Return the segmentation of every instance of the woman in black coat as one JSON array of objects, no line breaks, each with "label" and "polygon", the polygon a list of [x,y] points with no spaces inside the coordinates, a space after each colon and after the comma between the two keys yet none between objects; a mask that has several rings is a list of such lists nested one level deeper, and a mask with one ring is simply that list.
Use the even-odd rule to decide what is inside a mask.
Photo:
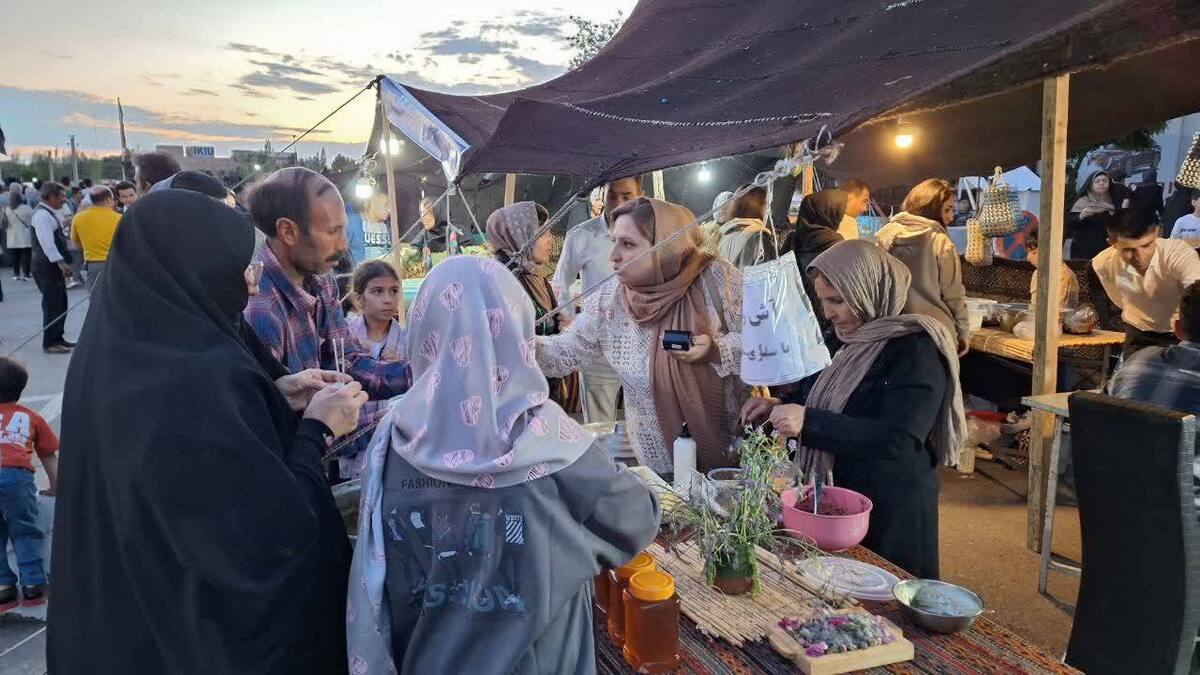
[{"label": "woman in black coat", "polygon": [[938,464],[956,462],[965,427],[958,377],[958,359],[954,339],[940,323],[925,316],[900,314],[908,295],[910,275],[906,267],[869,242],[849,241],[834,245],[808,268],[825,313],[844,344],[826,370],[802,381],[788,400],[752,398],[743,409],[743,419],[758,423],[768,416],[777,433],[800,440],[797,462],[807,474],[827,475],[831,471],[834,484],[862,493],[875,503],[864,545],[918,577],[938,578]]}]

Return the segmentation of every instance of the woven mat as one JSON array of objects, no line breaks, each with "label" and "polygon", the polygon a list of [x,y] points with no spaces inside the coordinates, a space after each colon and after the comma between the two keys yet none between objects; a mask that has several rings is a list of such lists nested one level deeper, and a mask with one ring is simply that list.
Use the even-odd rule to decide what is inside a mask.
[{"label": "woven mat", "polygon": [[[1033,361],[1034,342],[994,328],[983,328],[970,334],[970,349],[978,351],[1027,362]],[[1104,348],[1121,346],[1124,342],[1124,334],[1111,331],[1097,330],[1089,335],[1062,335],[1059,340],[1059,351],[1061,356],[1072,356],[1078,358],[1087,358],[1095,352],[1101,354]]]},{"label": "woven mat", "polygon": [[760,591],[756,594],[728,595],[710,587],[705,576],[703,559],[697,546],[689,545],[667,550],[655,542],[647,550],[655,559],[657,567],[671,574],[675,579],[683,614],[694,623],[699,631],[708,637],[721,638],[735,646],[760,640],[766,635],[768,627],[777,624],[780,618],[795,615],[801,608],[840,607],[851,604],[848,599],[824,592],[810,584],[792,568],[781,568],[779,559],[768,551],[757,549],[762,580]]}]

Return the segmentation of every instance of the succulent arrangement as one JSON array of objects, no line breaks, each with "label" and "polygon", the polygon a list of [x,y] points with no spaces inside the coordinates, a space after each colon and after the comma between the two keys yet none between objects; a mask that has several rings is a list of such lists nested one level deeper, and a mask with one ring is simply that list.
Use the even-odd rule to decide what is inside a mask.
[{"label": "succulent arrangement", "polygon": [[[711,483],[701,483],[698,476],[690,495],[665,518],[669,529],[668,541],[671,547],[690,542],[698,545],[704,556],[709,583],[728,593],[758,591],[760,575],[756,547],[766,549],[785,561],[796,561],[816,555],[818,550],[811,543],[785,534],[777,525],[781,512],[780,493],[801,478],[798,471],[776,439],[755,428],[747,427],[740,448],[741,480],[722,488],[726,494],[717,494]],[[745,579],[745,588],[722,586],[721,579]]]},{"label": "succulent arrangement", "polygon": [[896,638],[885,629],[880,617],[867,614],[839,614],[826,610],[816,610],[808,620],[803,621],[792,618],[782,619],[778,624],[803,647],[807,656],[818,657],[833,653],[842,653],[891,643]]}]

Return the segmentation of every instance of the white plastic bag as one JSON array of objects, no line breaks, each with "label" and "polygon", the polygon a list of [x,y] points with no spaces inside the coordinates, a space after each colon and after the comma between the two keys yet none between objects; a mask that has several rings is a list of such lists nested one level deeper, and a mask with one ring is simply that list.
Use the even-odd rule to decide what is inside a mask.
[{"label": "white plastic bag", "polygon": [[775,260],[743,269],[743,310],[741,379],[749,385],[770,386],[794,382],[826,368],[832,360],[824,343],[816,316],[801,283],[794,252]]}]

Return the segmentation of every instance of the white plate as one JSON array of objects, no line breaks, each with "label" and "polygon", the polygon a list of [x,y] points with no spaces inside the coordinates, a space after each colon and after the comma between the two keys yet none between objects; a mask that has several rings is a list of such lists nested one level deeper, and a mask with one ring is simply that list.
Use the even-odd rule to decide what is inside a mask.
[{"label": "white plate", "polygon": [[827,556],[806,560],[799,565],[800,570],[804,577],[818,587],[827,585],[837,592],[849,594],[853,597],[864,600],[885,601],[893,599],[892,588],[899,581],[898,577],[876,566],[850,559]]}]

